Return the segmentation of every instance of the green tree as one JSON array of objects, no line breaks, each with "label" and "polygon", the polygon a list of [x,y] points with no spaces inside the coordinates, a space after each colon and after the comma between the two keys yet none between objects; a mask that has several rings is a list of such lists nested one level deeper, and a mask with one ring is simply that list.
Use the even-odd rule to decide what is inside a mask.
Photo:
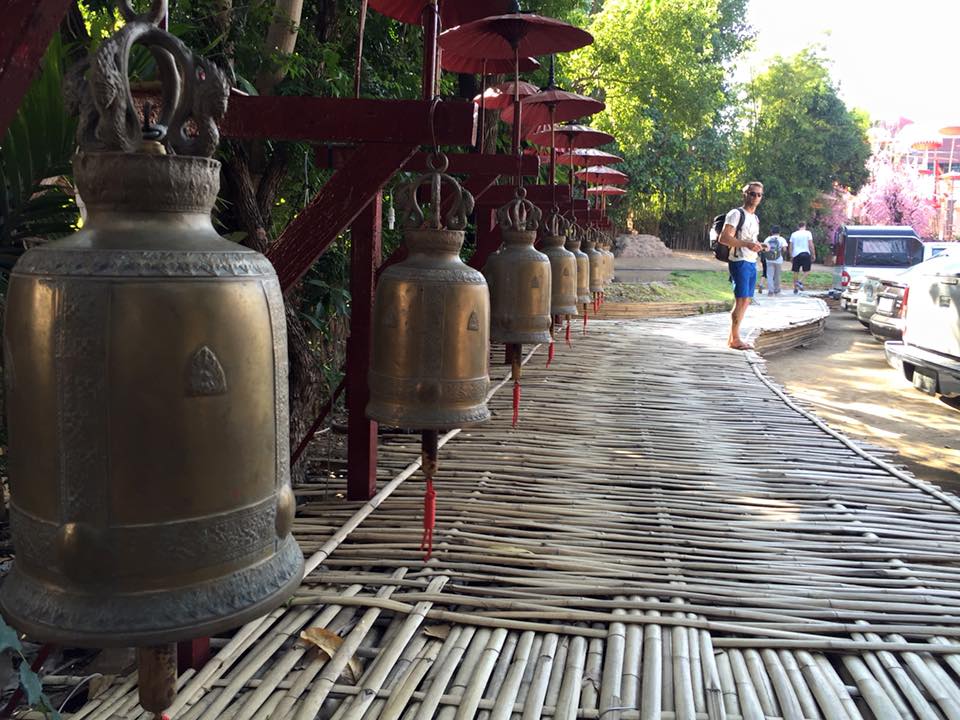
[{"label": "green tree", "polygon": [[699,239],[708,216],[715,213],[717,187],[729,186],[729,151],[734,133],[729,77],[731,64],[750,42],[750,30],[745,22],[746,0],[608,0],[589,26],[596,43],[572,55],[562,66],[577,88],[604,98],[608,108],[596,118],[595,123],[615,135],[632,179],[622,212],[631,212],[647,228],[678,244],[682,238]]},{"label": "green tree", "polygon": [[768,70],[754,79],[747,88],[747,127],[740,153],[743,163],[742,180],[757,179],[765,184],[765,197],[760,211],[763,223],[792,227],[801,220],[811,221],[823,194],[830,194],[836,185],[856,192],[869,178],[866,164],[871,152],[866,134],[867,122],[865,117],[848,109],[838,95],[831,81],[826,62],[816,49],[809,48],[790,58],[775,57]]}]

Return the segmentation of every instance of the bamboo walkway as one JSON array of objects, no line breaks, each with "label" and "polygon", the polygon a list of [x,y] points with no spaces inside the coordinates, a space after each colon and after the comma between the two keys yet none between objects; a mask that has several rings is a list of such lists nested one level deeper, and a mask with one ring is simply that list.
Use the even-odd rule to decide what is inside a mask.
[{"label": "bamboo walkway", "polygon": [[[481,428],[448,433],[442,440],[434,556],[426,565],[419,550],[423,484],[412,461],[420,449],[416,436],[388,435],[382,444],[383,492],[368,505],[343,502],[339,479],[309,487],[295,527],[311,570],[291,604],[240,630],[202,670],[183,676],[173,720],[468,719],[602,718],[608,720],[823,718],[828,720],[960,718],[960,502],[839,437],[808,417],[765,378],[760,357],[721,349],[726,320],[707,316],[668,321],[596,323],[571,349],[559,347],[552,367],[544,370],[542,350],[526,366],[520,427],[511,430],[509,392],[497,392],[491,401],[495,419]],[[142,717],[132,676],[118,683],[70,717],[91,720]],[[750,309],[761,326],[767,313],[789,327],[822,315],[817,301],[791,299],[774,309]]]}]

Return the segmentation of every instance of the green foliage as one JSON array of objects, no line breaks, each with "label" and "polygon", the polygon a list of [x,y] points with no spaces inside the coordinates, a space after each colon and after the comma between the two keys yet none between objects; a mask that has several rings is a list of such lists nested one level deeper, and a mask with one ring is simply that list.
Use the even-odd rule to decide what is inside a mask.
[{"label": "green foliage", "polygon": [[596,43],[573,54],[561,65],[576,88],[603,98],[608,108],[591,122],[615,135],[631,180],[620,215],[632,214],[636,224],[669,239],[685,233],[698,232],[717,206],[717,187],[729,186],[730,151],[734,130],[728,75],[729,66],[749,41],[749,31],[744,21],[747,0],[608,0],[588,28],[594,35]]},{"label": "green foliage", "polygon": [[813,206],[821,194],[832,192],[834,186],[846,187],[854,192],[868,180],[866,162],[870,154],[865,118],[847,109],[832,84],[826,62],[812,47],[790,58],[776,58],[766,72],[756,78],[748,88],[748,130],[740,147],[744,163],[743,179],[758,179],[765,185],[764,201],[759,211],[765,225],[778,224],[782,227],[792,227],[802,220],[810,221]]},{"label": "green foliage", "polygon": [[10,650],[20,658],[19,671],[19,683],[29,706],[41,711],[44,715],[52,720],[60,720],[61,716],[57,709],[53,705],[43,691],[40,679],[32,669],[23,652],[23,648],[17,632],[12,628],[0,616],[0,654]]},{"label": "green foliage", "polygon": [[75,146],[76,119],[66,112],[62,96],[61,83],[65,53],[58,36],[55,36],[43,58],[40,71],[27,92],[0,146],[0,247],[4,253],[16,252],[22,248],[23,240],[31,237],[50,238],[67,234],[76,223],[78,215],[73,196],[63,188],[69,188],[70,162]]}]

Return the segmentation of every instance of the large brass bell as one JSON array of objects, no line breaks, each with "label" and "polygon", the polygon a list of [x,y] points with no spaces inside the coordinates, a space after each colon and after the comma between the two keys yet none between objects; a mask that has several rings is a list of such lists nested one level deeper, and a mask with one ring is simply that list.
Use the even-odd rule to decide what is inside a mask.
[{"label": "large brass bell", "polygon": [[577,271],[576,256],[564,247],[565,240],[564,236],[568,229],[568,221],[558,214],[554,214],[546,225],[546,230],[541,241],[542,253],[547,256],[551,267],[551,314],[555,317],[577,315]]},{"label": "large brass bell", "polygon": [[483,271],[490,289],[491,307],[491,321],[490,338],[493,343],[518,344],[549,342],[551,323],[552,273],[549,258],[533,248],[542,211],[525,198],[525,192],[521,187],[515,199],[497,211],[503,242],[501,250],[489,257]]},{"label": "large brass bell", "polygon": [[[487,407],[490,300],[484,276],[461,261],[459,255],[467,219],[475,204],[471,195],[446,173],[447,161],[442,155],[429,157],[430,172],[400,186],[396,196],[408,254],[405,260],[385,270],[378,283],[373,312],[373,354],[368,378],[370,391],[367,415],[380,423],[422,431],[422,469],[426,478],[422,548],[428,561],[432,552],[437,500],[432,481],[438,469],[438,431],[488,420],[490,414]],[[430,216],[426,216],[416,195],[426,179],[430,181]],[[452,187],[454,194],[449,212],[441,218],[441,190],[444,182]]]},{"label": "large brass bell", "polygon": [[[0,590],[0,605],[9,622],[32,638],[69,646],[149,646],[216,633],[256,618],[284,603],[302,578],[303,556],[291,533],[295,502],[290,486],[287,363],[284,303],[277,277],[266,257],[216,235],[210,215],[218,191],[220,163],[209,158],[219,142],[216,123],[225,110],[229,85],[220,72],[156,26],[166,5],[155,1],[152,11],[136,17],[124,2],[127,25],[103,42],[87,78],[77,86],[80,149],[74,160],[76,184],[88,213],[82,230],[69,237],[28,250],[14,268],[9,285],[4,336],[9,431],[10,519],[16,554],[13,570]],[[133,44],[149,45],[158,61],[166,98],[161,124],[143,133],[124,74]],[[171,655],[166,648],[161,655],[167,669]]]},{"label": "large brass bell", "polygon": [[596,310],[600,295],[603,291],[604,283],[603,279],[604,275],[604,264],[603,255],[595,248],[596,240],[592,229],[588,229],[586,235],[582,240],[582,247],[588,258],[589,264],[589,290]]},{"label": "large brass bell", "polygon": [[574,254],[576,262],[577,272],[576,292],[578,305],[587,306],[592,300],[589,287],[589,260],[587,254],[581,250],[581,243],[582,229],[577,225],[572,225],[567,236],[565,247]]},{"label": "large brass bell", "polygon": [[[487,408],[490,301],[484,275],[463,263],[458,255],[463,242],[467,215],[472,211],[473,197],[442,171],[447,166],[444,158],[435,172],[419,176],[398,190],[398,208],[409,255],[404,261],[385,269],[378,282],[373,313],[373,352],[369,374],[370,398],[366,415],[383,424],[411,429],[447,429],[485,420],[490,416]],[[432,217],[426,217],[417,200],[418,187],[429,178],[432,192]],[[451,184],[455,194],[454,202],[443,223],[440,214],[441,183]]]}]

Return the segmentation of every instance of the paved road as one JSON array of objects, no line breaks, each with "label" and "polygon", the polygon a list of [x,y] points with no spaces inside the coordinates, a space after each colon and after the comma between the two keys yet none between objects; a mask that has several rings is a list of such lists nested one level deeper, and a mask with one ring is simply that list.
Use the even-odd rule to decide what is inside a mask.
[{"label": "paved road", "polygon": [[[654,258],[641,257],[637,258],[615,258],[616,280],[622,282],[648,282],[668,280],[671,272],[679,270],[716,270],[723,269],[723,264],[717,261],[710,252],[685,251],[674,251],[670,256]],[[832,272],[833,268],[815,263],[812,270]],[[789,272],[783,278],[789,286]]]},{"label": "paved road", "polygon": [[824,336],[815,344],[768,359],[768,372],[819,416],[852,438],[862,438],[874,444],[898,450],[902,460],[916,476],[938,484],[956,493],[960,491],[960,403],[930,397],[920,392],[886,364],[881,344],[873,339],[851,314],[836,309],[829,318]]}]

